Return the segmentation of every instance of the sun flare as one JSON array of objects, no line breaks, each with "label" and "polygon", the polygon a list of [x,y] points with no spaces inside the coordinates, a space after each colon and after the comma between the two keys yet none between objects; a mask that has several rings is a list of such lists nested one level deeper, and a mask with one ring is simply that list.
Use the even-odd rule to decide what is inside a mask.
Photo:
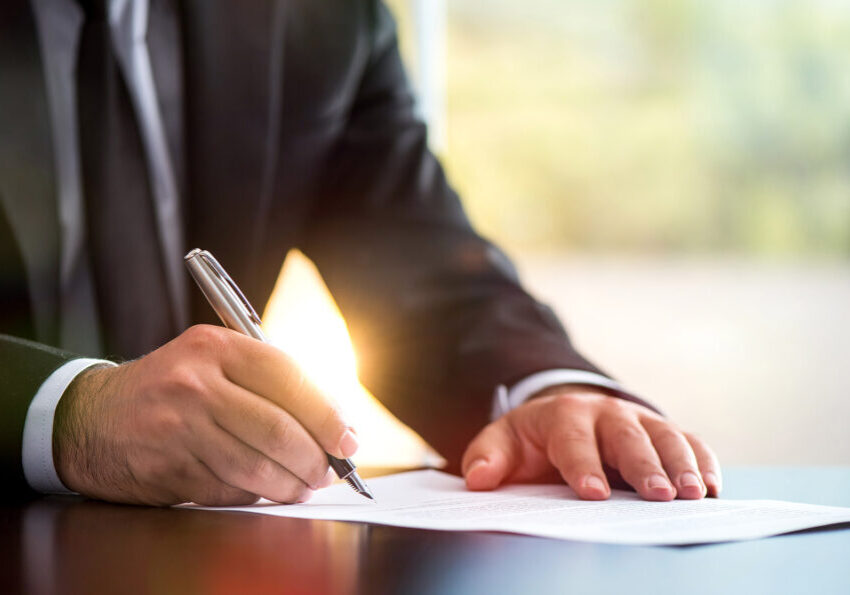
[{"label": "sun flare", "polygon": [[343,318],[314,265],[300,252],[292,251],[287,258],[263,316],[263,327],[271,342],[292,357],[302,368],[307,377],[339,404],[349,424],[356,429],[361,447],[355,457],[356,464],[366,467],[414,467],[439,465],[441,459],[416,433],[397,419],[364,388],[358,380],[356,356]]}]

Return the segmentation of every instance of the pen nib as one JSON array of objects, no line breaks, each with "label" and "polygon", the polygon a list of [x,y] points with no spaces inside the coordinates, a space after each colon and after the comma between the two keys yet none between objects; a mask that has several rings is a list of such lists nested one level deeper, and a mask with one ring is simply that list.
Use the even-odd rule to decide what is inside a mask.
[{"label": "pen nib", "polygon": [[367,486],[356,473],[353,473],[345,478],[346,483],[357,493],[374,501],[375,499],[372,493]]}]

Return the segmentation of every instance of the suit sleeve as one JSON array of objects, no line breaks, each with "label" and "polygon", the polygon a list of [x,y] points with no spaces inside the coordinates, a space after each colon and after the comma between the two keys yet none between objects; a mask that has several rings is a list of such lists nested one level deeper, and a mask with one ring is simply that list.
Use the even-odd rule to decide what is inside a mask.
[{"label": "suit sleeve", "polygon": [[20,500],[37,495],[27,484],[22,467],[22,450],[23,430],[29,405],[44,381],[54,371],[68,361],[79,357],[42,344],[7,335],[0,334],[0,398],[2,398],[2,414],[0,418],[0,473],[3,483],[2,500]]},{"label": "suit sleeve", "polygon": [[474,232],[437,159],[428,151],[425,125],[414,114],[414,100],[399,56],[393,19],[382,3],[372,5],[371,52],[346,129],[329,164],[327,182],[302,249],[317,265],[346,319],[356,349],[361,381],[396,415],[416,430],[456,468],[466,444],[488,421],[495,385],[509,385],[537,371],[560,368],[602,372],[577,352],[551,310],[530,297],[521,286],[514,268],[503,252]]}]

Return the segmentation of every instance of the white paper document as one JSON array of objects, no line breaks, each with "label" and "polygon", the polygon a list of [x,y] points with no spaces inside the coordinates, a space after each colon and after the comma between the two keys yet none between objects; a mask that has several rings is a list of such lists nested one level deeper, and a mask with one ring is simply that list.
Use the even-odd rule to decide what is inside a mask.
[{"label": "white paper document", "polygon": [[804,529],[850,521],[850,509],[766,500],[736,500],[714,499],[647,503],[631,492],[615,491],[608,501],[581,501],[567,485],[525,485],[507,486],[492,492],[471,492],[466,490],[463,479],[429,469],[370,479],[367,483],[377,499],[373,502],[353,492],[347,485],[339,484],[319,491],[307,504],[285,505],[261,502],[252,506],[215,509],[256,513],[298,518],[352,521],[424,529],[459,531],[499,531],[571,540],[634,545],[677,545],[753,539]]}]

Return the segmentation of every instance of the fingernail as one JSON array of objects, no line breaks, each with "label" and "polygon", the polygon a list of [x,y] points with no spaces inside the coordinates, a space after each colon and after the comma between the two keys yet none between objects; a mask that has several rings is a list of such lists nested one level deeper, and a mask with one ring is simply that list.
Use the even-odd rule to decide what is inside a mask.
[{"label": "fingernail", "polygon": [[312,489],[305,489],[297,500],[296,504],[297,503],[304,503],[310,500],[313,494],[314,493]]},{"label": "fingernail", "polygon": [[719,478],[714,472],[708,472],[703,474],[703,478],[710,493],[710,495],[715,496],[719,495],[721,488],[721,482]]},{"label": "fingernail", "polygon": [[702,489],[702,486],[698,477],[693,472],[688,471],[681,474],[679,479],[679,483],[680,487],[685,488],[696,487]]},{"label": "fingernail", "polygon": [[668,480],[663,476],[659,474],[652,474],[648,479],[647,484],[648,488],[653,489],[671,489],[672,487]]},{"label": "fingernail", "polygon": [[474,469],[482,467],[487,465],[487,459],[480,458],[473,461],[467,468],[466,474],[471,473]]},{"label": "fingernail", "polygon": [[339,444],[339,449],[343,456],[343,457],[348,458],[354,455],[358,449],[359,445],[358,441],[354,433],[349,428],[343,436]]},{"label": "fingernail", "polygon": [[607,493],[605,485],[601,479],[595,476],[590,475],[586,477],[583,482],[582,486],[586,489],[595,491],[603,494]]}]

